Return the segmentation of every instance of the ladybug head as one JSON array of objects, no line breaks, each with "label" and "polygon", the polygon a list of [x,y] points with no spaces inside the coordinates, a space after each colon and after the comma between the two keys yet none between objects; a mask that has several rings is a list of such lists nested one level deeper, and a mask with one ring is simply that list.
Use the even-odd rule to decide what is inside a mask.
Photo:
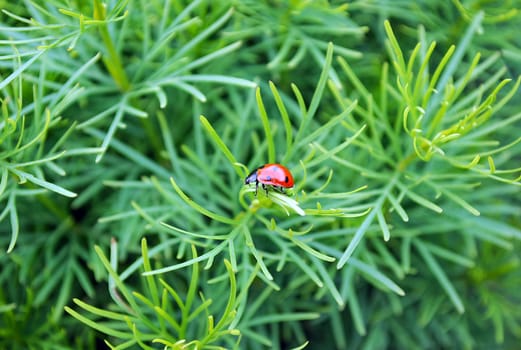
[{"label": "ladybug head", "polygon": [[246,185],[252,183],[256,183],[257,181],[257,169],[256,169],[250,173],[245,179],[245,183]]}]

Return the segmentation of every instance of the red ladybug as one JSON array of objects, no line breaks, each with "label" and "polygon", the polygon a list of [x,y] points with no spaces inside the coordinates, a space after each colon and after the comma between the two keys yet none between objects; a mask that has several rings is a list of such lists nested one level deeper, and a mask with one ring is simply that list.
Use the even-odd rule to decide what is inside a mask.
[{"label": "red ladybug", "polygon": [[276,188],[280,190],[284,188],[292,188],[294,185],[294,180],[292,175],[288,168],[280,164],[273,164],[266,164],[261,166],[250,173],[245,179],[245,184],[255,183],[256,187],[255,194],[256,196],[257,194],[259,183],[261,184],[263,189],[268,193],[268,185]]}]

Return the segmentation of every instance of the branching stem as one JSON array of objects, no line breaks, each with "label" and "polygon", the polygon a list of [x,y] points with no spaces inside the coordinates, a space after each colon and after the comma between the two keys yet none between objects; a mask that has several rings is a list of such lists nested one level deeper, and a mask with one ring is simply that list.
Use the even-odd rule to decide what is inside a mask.
[{"label": "branching stem", "polygon": [[107,50],[107,55],[102,57],[104,64],[118,86],[123,91],[128,91],[130,87],[130,84],[127,76],[122,64],[121,59],[108,30],[108,26],[106,20],[106,9],[100,0],[94,0],[94,5],[93,18],[100,21],[99,30],[102,40]]}]

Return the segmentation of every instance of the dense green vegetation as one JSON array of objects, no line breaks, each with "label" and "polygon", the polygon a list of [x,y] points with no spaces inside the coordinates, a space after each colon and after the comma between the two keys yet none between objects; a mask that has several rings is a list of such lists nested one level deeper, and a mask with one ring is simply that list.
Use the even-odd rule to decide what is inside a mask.
[{"label": "dense green vegetation", "polygon": [[[0,348],[5,349],[362,349],[515,348],[521,342],[521,243],[521,83],[520,1],[265,1],[76,0],[20,1],[0,0],[0,308]],[[296,186],[284,193],[258,191],[243,182],[247,174],[264,163],[282,163],[292,170]]]}]

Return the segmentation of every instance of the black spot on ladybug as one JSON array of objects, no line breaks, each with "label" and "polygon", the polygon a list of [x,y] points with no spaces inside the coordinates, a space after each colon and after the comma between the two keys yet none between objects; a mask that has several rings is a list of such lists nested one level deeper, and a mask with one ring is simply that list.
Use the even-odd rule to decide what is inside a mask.
[{"label": "black spot on ladybug", "polygon": [[266,181],[271,181],[271,179],[272,181],[271,176],[267,176],[266,179]]},{"label": "black spot on ladybug", "polygon": [[289,179],[287,175],[285,178],[285,182],[288,183],[289,181]]}]

